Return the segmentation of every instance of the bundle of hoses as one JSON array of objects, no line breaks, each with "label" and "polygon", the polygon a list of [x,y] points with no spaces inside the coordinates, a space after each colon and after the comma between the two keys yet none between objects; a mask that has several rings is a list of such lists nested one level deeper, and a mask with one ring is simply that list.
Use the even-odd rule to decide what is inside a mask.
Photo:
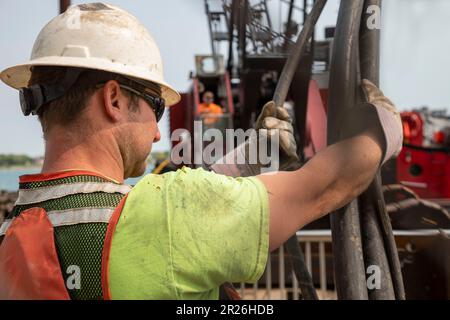
[{"label": "bundle of hoses", "polygon": [[[331,215],[331,220],[333,251],[340,254],[334,254],[335,282],[339,299],[405,299],[404,290],[398,254],[388,214],[386,210],[381,185],[381,179],[379,172],[369,187],[359,198]],[[361,96],[358,95],[361,79],[368,79],[377,85],[379,81],[379,41],[380,37],[379,20],[379,15],[381,8],[381,0],[357,0],[353,1],[341,1],[335,35],[332,62],[330,73],[328,116],[328,143],[332,144],[339,140],[338,129],[341,115],[361,102]],[[372,265],[380,269],[380,287],[368,288],[366,277],[366,272]]]},{"label": "bundle of hoses", "polygon": [[[360,197],[331,216],[333,245],[334,259],[336,286],[339,299],[405,299],[405,295],[399,259],[390,221],[385,205],[381,185],[379,171],[369,187]],[[328,141],[331,145],[339,140],[339,122],[343,113],[363,102],[361,97],[358,93],[362,79],[367,79],[378,85],[379,81],[379,14],[381,10],[381,0],[341,1],[335,36],[329,88],[328,125]],[[283,105],[300,57],[304,52],[308,38],[310,38],[315,22],[327,1],[316,1],[312,10],[281,74],[273,100],[277,106]],[[302,292],[304,299],[317,298],[310,275],[307,271],[297,237],[293,235],[285,245],[291,258],[297,279],[303,284]],[[376,265],[380,271],[379,286],[369,288],[366,279],[366,271]],[[390,156],[397,141],[391,144],[387,143],[383,163]],[[390,124],[384,118],[383,131],[387,136]],[[381,108],[377,108],[378,116],[385,111]],[[372,14],[372,23],[368,22]]]}]

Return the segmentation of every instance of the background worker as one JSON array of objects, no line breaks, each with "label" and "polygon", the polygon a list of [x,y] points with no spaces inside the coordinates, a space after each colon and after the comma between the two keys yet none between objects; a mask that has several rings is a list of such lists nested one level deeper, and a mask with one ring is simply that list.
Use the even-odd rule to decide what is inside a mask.
[{"label": "background worker", "polygon": [[219,120],[219,116],[223,114],[223,112],[222,108],[218,105],[214,103],[214,96],[213,92],[209,91],[205,91],[202,96],[202,103],[200,103],[199,108],[199,112],[204,116],[205,116],[204,120],[204,124],[207,125],[211,125],[215,123]]},{"label": "background worker", "polygon": [[[160,139],[158,125],[165,108],[179,101],[179,94],[163,80],[161,59],[156,45],[146,29],[130,14],[114,6],[97,3],[74,6],[48,23],[38,36],[29,62],[6,69],[0,75],[4,83],[21,90],[21,106],[25,115],[37,114],[43,128],[45,143],[45,159],[41,174],[21,176],[17,204],[0,228],[0,298],[17,299],[217,299],[220,285],[226,282],[255,282],[262,276],[270,251],[277,248],[300,228],[349,202],[367,187],[379,166],[400,149],[402,136],[401,125],[395,108],[372,83],[363,82],[367,102],[359,107],[365,112],[348,114],[345,121],[361,125],[350,132],[343,126],[343,141],[326,148],[299,170],[237,179],[199,169],[186,168],[161,175],[145,175],[133,189],[123,184],[125,178],[143,175],[152,145]],[[276,117],[270,116],[273,103],[268,103],[258,121],[257,130],[280,131],[280,151],[288,157],[295,157],[296,148],[289,117],[279,110]],[[76,15],[82,23],[79,29],[68,28]]]}]

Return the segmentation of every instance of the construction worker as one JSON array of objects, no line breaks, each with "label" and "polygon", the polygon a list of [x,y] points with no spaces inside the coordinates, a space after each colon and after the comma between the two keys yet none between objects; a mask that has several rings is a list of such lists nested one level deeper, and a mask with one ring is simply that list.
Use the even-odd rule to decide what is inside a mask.
[{"label": "construction worker", "polygon": [[[348,114],[344,119],[361,127],[343,126],[342,136],[344,140],[325,149],[299,170],[245,178],[233,178],[199,169],[186,168],[161,175],[145,175],[133,189],[123,184],[125,178],[142,175],[152,144],[160,139],[158,123],[166,107],[179,101],[179,94],[164,81],[159,50],[148,32],[132,15],[117,7],[100,3],[76,5],[52,20],[42,29],[35,42],[30,61],[4,70],[0,76],[5,83],[20,90],[22,112],[26,115],[34,114],[39,117],[45,140],[45,159],[41,173],[21,176],[19,195],[13,211],[0,227],[0,299],[217,299],[220,285],[226,282],[255,282],[263,274],[269,252],[277,248],[301,227],[346,204],[366,188],[380,165],[399,151],[402,139],[401,123],[393,105],[369,82],[362,83],[368,102],[360,106],[366,116],[361,118],[361,113]],[[272,132],[280,130],[280,151],[288,158],[297,157],[289,116],[279,107],[276,117],[272,117],[276,105],[269,101],[258,120],[257,129]]]},{"label": "construction worker", "polygon": [[205,91],[202,96],[202,103],[200,103],[199,108],[199,112],[205,117],[204,120],[204,124],[207,125],[211,125],[217,122],[218,120],[218,116],[222,115],[224,113],[223,112],[222,108],[218,105],[214,103],[214,93],[210,91]]}]

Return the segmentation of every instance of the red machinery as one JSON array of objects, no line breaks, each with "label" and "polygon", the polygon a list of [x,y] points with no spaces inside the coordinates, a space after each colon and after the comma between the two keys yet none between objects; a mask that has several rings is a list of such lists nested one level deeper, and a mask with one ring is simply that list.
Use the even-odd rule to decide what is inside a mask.
[{"label": "red machinery", "polygon": [[450,117],[441,111],[433,112],[425,108],[424,109],[401,113],[404,131],[404,146],[400,154],[397,159],[396,168],[396,176],[398,182],[410,188],[423,198],[442,199],[450,199]]}]

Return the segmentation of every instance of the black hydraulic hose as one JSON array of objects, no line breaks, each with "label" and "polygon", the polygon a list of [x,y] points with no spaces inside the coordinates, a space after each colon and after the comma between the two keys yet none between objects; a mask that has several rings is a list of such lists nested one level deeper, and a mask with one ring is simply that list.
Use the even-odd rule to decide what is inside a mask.
[{"label": "black hydraulic hose", "polygon": [[401,267],[396,244],[392,229],[391,221],[387,211],[383,196],[382,198],[377,195],[382,194],[381,183],[381,177],[379,173],[375,177],[374,183],[369,186],[369,191],[373,190],[372,192],[376,195],[374,201],[377,203],[373,204],[378,208],[379,220],[381,224],[382,235],[385,243],[385,247],[390,267],[393,285],[396,299],[405,301],[406,297],[403,279],[401,271]]},{"label": "black hydraulic hose", "polygon": [[[395,295],[393,287],[389,259],[386,252],[384,239],[381,224],[378,217],[388,213],[386,212],[380,212],[377,204],[380,200],[383,204],[385,202],[381,190],[380,180],[375,179],[372,183],[371,188],[362,193],[358,199],[360,207],[361,232],[365,265],[366,270],[374,266],[380,271],[376,276],[379,276],[378,285],[368,286],[368,291],[369,299],[374,300],[391,300],[395,299]],[[379,86],[379,74],[380,30],[375,26],[369,25],[369,20],[368,9],[374,6],[381,9],[381,0],[365,0],[361,21],[359,39],[360,77],[371,80],[375,85]]]},{"label": "black hydraulic hose", "polygon": [[[328,105],[328,130],[327,139],[329,145],[338,142],[341,138],[340,134],[343,115],[351,108],[355,106],[357,101],[357,91],[359,87],[357,76],[357,68],[359,68],[358,49],[358,37],[364,0],[354,0],[350,1],[341,1],[335,33],[332,62],[331,63]],[[335,279],[336,288],[339,299],[368,299],[365,271],[362,248],[358,203],[356,199],[349,204],[331,214],[330,220],[331,224]]]},{"label": "black hydraulic hose", "polygon": [[292,236],[285,242],[284,246],[288,253],[295,276],[298,281],[298,284],[302,294],[302,298],[305,300],[319,300],[318,296],[314,286],[313,280],[306,266],[304,256],[296,236]]},{"label": "black hydraulic hose", "polygon": [[[365,207],[362,220],[363,224],[364,250],[366,266],[374,265],[378,265],[383,272],[381,279],[382,288],[375,290],[369,290],[369,297],[372,299],[405,299],[405,295],[400,263],[390,220],[386,207],[383,194],[380,171],[378,171],[375,178],[367,190],[360,196],[361,207]],[[372,81],[375,85],[379,86],[380,41],[380,30],[378,25],[369,25],[369,14],[374,14],[371,8],[381,11],[382,0],[365,0],[364,9],[360,31],[360,41],[359,45],[360,53],[360,63],[361,77]]]},{"label": "black hydraulic hose", "polygon": [[378,208],[372,200],[374,196],[368,189],[358,197],[359,202],[361,227],[361,235],[364,255],[364,259],[368,280],[368,295],[370,300],[394,300],[395,297],[389,263],[384,244],[384,239],[381,225],[378,216]]}]

